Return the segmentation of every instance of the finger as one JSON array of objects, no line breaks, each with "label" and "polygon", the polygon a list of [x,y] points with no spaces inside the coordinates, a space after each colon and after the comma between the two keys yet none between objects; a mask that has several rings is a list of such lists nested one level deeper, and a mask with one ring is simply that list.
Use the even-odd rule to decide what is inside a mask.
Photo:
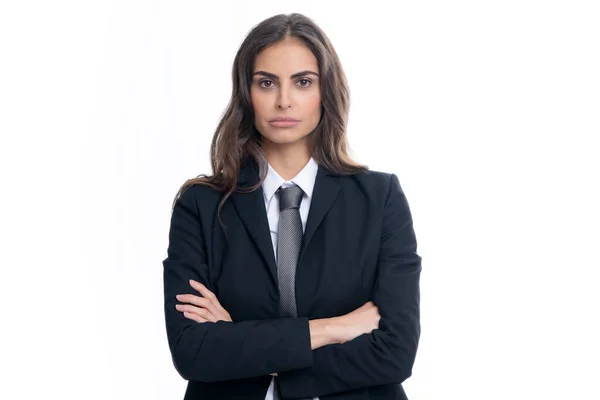
[{"label": "finger", "polygon": [[187,303],[191,304],[208,309],[210,306],[210,300],[202,297],[191,294],[180,294],[176,296],[177,300],[183,303]]},{"label": "finger", "polygon": [[192,313],[185,312],[183,313],[184,317],[185,317],[194,321],[198,323],[208,322],[207,320],[201,317],[196,314]]},{"label": "finger", "polygon": [[193,280],[190,279],[189,282],[191,286],[202,294],[202,296],[206,298],[211,300],[216,299],[216,295],[209,290],[206,286],[201,283],[197,281]]},{"label": "finger", "polygon": [[205,309],[209,310],[214,317],[218,320],[223,320],[232,322],[231,316],[229,314],[219,303],[215,304],[210,300],[203,297],[198,296],[190,294],[181,294],[176,296],[177,300],[184,303],[192,304]]},{"label": "finger", "polygon": [[183,303],[187,303],[192,304],[205,309],[209,311],[217,320],[225,318],[220,310],[220,307],[218,307],[210,300],[206,298],[190,294],[181,294],[176,296],[177,300],[181,301]]},{"label": "finger", "polygon": [[210,300],[211,304],[206,307],[208,309],[215,315],[217,315],[223,319],[232,320],[229,314],[220,303],[216,295],[207,288],[206,286],[199,282],[194,280],[190,280],[190,285],[195,289],[199,291],[205,299]]},{"label": "finger", "polygon": [[218,319],[211,313],[207,310],[203,308],[190,305],[182,304],[184,305],[178,304],[177,303],[176,308],[179,311],[191,313],[196,314],[201,317],[211,322],[216,322]]},{"label": "finger", "polygon": [[220,304],[216,299],[213,301],[206,298],[190,294],[181,294],[176,296],[177,300],[183,303],[187,303],[195,305],[206,309],[210,311],[212,315],[216,317],[218,321],[219,320],[232,321],[232,320],[229,314]]},{"label": "finger", "polygon": [[190,285],[195,289],[199,291],[206,300],[211,302],[205,306],[208,310],[220,319],[230,319],[226,310],[222,306],[218,300],[215,294],[210,291],[206,286],[199,282],[190,279]]},{"label": "finger", "polygon": [[179,307],[179,311],[184,312],[195,314],[204,319],[208,322],[216,322],[218,319],[211,313],[207,310],[203,308],[196,307],[191,305],[182,305]]}]

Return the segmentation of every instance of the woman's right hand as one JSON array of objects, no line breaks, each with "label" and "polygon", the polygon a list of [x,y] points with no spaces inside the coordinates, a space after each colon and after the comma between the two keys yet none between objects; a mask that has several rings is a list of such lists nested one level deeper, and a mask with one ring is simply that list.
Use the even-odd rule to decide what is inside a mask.
[{"label": "woman's right hand", "polygon": [[343,343],[351,340],[363,334],[371,333],[371,331],[379,328],[379,321],[381,317],[379,313],[379,309],[371,300],[362,306],[351,312],[342,316],[334,318],[336,329],[336,339],[338,343]]}]

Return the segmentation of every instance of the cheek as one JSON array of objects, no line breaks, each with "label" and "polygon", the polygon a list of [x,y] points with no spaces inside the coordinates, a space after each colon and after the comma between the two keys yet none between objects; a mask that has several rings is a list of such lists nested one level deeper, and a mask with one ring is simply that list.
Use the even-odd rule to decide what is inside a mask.
[{"label": "cheek", "polygon": [[312,116],[313,115],[317,120],[320,116],[321,108],[321,99],[319,95],[317,94],[311,98],[307,104]]},{"label": "cheek", "polygon": [[250,95],[250,99],[255,115],[258,116],[262,115],[266,107],[265,100],[266,100],[263,95],[262,97],[261,94],[253,90],[251,90]]}]

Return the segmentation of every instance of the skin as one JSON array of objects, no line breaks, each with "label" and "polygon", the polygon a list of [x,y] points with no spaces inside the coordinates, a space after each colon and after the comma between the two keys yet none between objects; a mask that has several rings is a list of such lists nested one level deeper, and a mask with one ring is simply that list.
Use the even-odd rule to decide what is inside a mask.
[{"label": "skin", "polygon": [[[321,100],[318,62],[312,52],[297,38],[287,38],[259,52],[255,60],[250,91],[255,118],[255,126],[263,138],[262,149],[267,160],[280,176],[289,181],[299,173],[308,162],[311,156],[307,145],[309,136],[318,124],[321,117]],[[311,349],[315,349],[330,344],[343,343],[378,328],[380,316],[377,306],[371,301],[361,307],[343,316],[310,320],[309,327],[311,338]],[[201,296],[186,294],[177,296],[177,300],[185,304],[177,304],[176,309],[183,313],[185,317],[199,323],[223,321],[233,322],[231,316],[221,305],[216,296],[201,283],[190,279],[190,284]],[[296,126],[289,128],[273,127],[268,121],[279,116],[291,117],[300,121]]]}]

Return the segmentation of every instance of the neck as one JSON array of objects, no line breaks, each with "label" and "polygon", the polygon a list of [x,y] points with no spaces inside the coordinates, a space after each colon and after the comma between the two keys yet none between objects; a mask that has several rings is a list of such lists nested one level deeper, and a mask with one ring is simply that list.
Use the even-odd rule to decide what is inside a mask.
[{"label": "neck", "polygon": [[299,143],[295,146],[274,146],[267,143],[263,143],[262,150],[266,159],[274,170],[285,180],[289,180],[296,176],[307,164],[311,157],[307,146]]}]

